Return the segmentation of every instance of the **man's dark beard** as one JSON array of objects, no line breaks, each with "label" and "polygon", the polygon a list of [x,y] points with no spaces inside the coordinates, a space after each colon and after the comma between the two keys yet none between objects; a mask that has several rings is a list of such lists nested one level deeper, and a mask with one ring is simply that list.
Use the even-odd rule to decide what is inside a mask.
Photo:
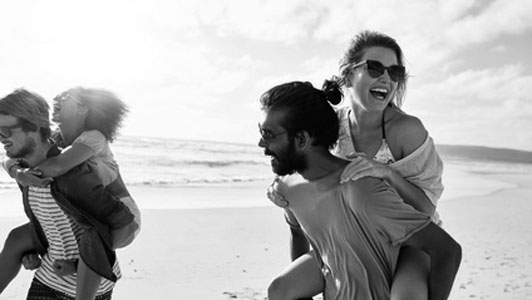
[{"label": "man's dark beard", "polygon": [[6,152],[6,156],[10,158],[25,158],[30,155],[34,153],[36,146],[36,144],[34,140],[30,138],[29,137],[26,141],[25,145],[17,152],[16,153],[12,153]]},{"label": "man's dark beard", "polygon": [[295,148],[295,142],[292,140],[286,148],[280,151],[280,153],[274,153],[268,150],[267,149],[265,153],[270,155],[273,154],[277,161],[277,164],[272,165],[273,172],[281,176],[292,174],[295,172],[299,172],[303,171],[307,168],[307,164],[304,156],[296,153]]}]

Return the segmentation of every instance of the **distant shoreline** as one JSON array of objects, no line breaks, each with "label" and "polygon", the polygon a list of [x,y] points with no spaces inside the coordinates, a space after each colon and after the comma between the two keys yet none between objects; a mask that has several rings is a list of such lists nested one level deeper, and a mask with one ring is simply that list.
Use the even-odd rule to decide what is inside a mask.
[{"label": "distant shoreline", "polygon": [[[148,139],[167,140],[179,142],[206,143],[221,144],[241,146],[257,147],[256,142],[250,143],[235,141],[224,141],[212,140],[194,139],[171,137],[162,137],[152,136],[154,137],[131,135],[122,135],[116,139],[119,143],[121,140],[132,139]],[[435,144],[439,151],[440,148],[457,148],[470,149],[478,151],[490,150],[501,151],[512,151],[521,152],[532,156],[532,149],[521,149],[513,148],[497,147],[481,145],[471,145],[449,144]]]}]

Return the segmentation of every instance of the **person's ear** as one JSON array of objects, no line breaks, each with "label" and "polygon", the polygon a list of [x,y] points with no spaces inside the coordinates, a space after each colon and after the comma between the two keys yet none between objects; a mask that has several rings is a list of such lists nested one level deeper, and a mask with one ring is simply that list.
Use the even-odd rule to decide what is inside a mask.
[{"label": "person's ear", "polygon": [[88,107],[84,106],[86,105],[78,104],[78,114],[83,115],[88,113]]},{"label": "person's ear", "polygon": [[306,150],[310,147],[311,143],[311,138],[307,131],[299,131],[295,136],[295,145],[297,149],[302,150]]},{"label": "person's ear", "polygon": [[345,86],[348,87],[352,87],[352,82],[353,70],[349,70],[345,76],[344,77]]}]

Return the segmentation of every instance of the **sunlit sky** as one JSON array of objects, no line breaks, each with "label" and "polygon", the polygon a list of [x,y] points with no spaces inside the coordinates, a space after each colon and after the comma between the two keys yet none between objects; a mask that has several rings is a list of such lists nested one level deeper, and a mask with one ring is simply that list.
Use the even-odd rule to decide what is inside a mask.
[{"label": "sunlit sky", "polygon": [[411,76],[403,109],[421,119],[437,144],[460,144],[532,150],[532,1],[418,0],[399,1],[387,0],[340,1],[238,0],[53,1],[16,0],[3,3],[0,21],[0,94],[4,95],[19,87],[25,87],[39,93],[49,100],[62,91],[72,86],[99,87],[113,91],[129,104],[130,111],[122,132],[126,135],[221,141],[254,144],[258,141],[257,123],[262,117],[258,101],[260,95],[274,85],[293,80],[309,81],[320,87],[323,80],[337,73],[339,60],[352,36],[364,29],[381,31],[397,39],[404,51]]}]

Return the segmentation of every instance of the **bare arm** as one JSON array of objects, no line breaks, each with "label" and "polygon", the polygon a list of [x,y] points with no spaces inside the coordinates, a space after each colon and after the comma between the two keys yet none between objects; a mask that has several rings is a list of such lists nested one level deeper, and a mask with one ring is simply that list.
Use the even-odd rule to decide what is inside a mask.
[{"label": "bare arm", "polygon": [[309,252],[310,248],[309,243],[306,236],[293,213],[286,209],[285,210],[285,219],[288,224],[290,228],[290,250],[291,260],[293,261],[305,253]]},{"label": "bare arm", "polygon": [[300,227],[296,227],[290,226],[291,237],[290,238],[290,248],[291,260],[293,261],[302,255],[309,252],[310,249],[308,240],[303,232]]},{"label": "bare arm", "polygon": [[15,167],[16,169],[16,160],[11,158],[8,159],[2,162],[2,165],[3,167],[10,177],[15,178],[16,172]]},{"label": "bare arm", "polygon": [[422,250],[428,254],[431,262],[429,274],[429,299],[434,300],[447,299],[450,293],[457,272],[461,261],[462,252],[461,247],[451,236],[438,226],[431,222],[424,228],[413,235],[402,244]]},{"label": "bare arm", "polygon": [[305,234],[302,229],[295,215],[287,208],[289,204],[282,194],[278,190],[280,184],[282,184],[279,177],[276,177],[274,181],[268,188],[267,193],[267,197],[276,205],[284,209],[284,216],[286,221],[290,228],[290,252],[291,260],[293,261],[310,250],[310,246]]},{"label": "bare arm", "polygon": [[48,185],[52,180],[51,178],[41,178],[40,172],[28,168],[24,168],[19,165],[15,159],[9,159],[2,162],[3,169],[4,167],[9,176],[15,179],[17,183],[23,186],[33,186],[44,187]]},{"label": "bare arm", "polygon": [[[385,164],[375,161],[363,153],[352,153],[347,155],[347,158],[354,160],[346,167],[342,175],[342,181],[353,180],[369,176],[383,179],[398,192],[402,199],[417,210],[429,215],[433,215],[435,210],[435,206],[422,189],[406,179],[397,171]],[[387,138],[388,143],[396,159],[400,160],[411,154],[422,145],[427,138],[428,134],[420,120],[412,116],[402,115],[402,117],[391,126]]]},{"label": "bare arm", "polygon": [[42,177],[56,177],[64,174],[68,171],[74,167],[87,160],[94,155],[94,151],[89,147],[81,143],[77,143],[67,148],[60,154],[54,157],[48,158],[35,167],[42,173]]},{"label": "bare arm", "polygon": [[350,180],[354,181],[364,177],[374,177],[383,179],[396,190],[403,200],[405,202],[417,210],[432,216],[435,210],[435,206],[421,189],[404,178],[396,171],[386,165],[368,158],[361,153],[348,155],[349,158],[355,158],[344,170],[342,174],[342,183]]},{"label": "bare arm", "polygon": [[[403,115],[394,127],[390,141],[399,146],[401,159],[408,156],[418,149],[428,137],[428,133],[420,120],[414,116]],[[417,210],[432,216],[436,208],[431,200],[427,196],[424,191],[404,178],[395,170],[388,168],[389,170],[384,178],[391,186],[395,188],[403,200]]]},{"label": "bare arm", "polygon": [[402,177],[399,173],[389,167],[389,175],[385,179],[398,193],[405,202],[410,205],[415,209],[431,216],[433,215],[436,208],[432,202],[420,188]]}]

